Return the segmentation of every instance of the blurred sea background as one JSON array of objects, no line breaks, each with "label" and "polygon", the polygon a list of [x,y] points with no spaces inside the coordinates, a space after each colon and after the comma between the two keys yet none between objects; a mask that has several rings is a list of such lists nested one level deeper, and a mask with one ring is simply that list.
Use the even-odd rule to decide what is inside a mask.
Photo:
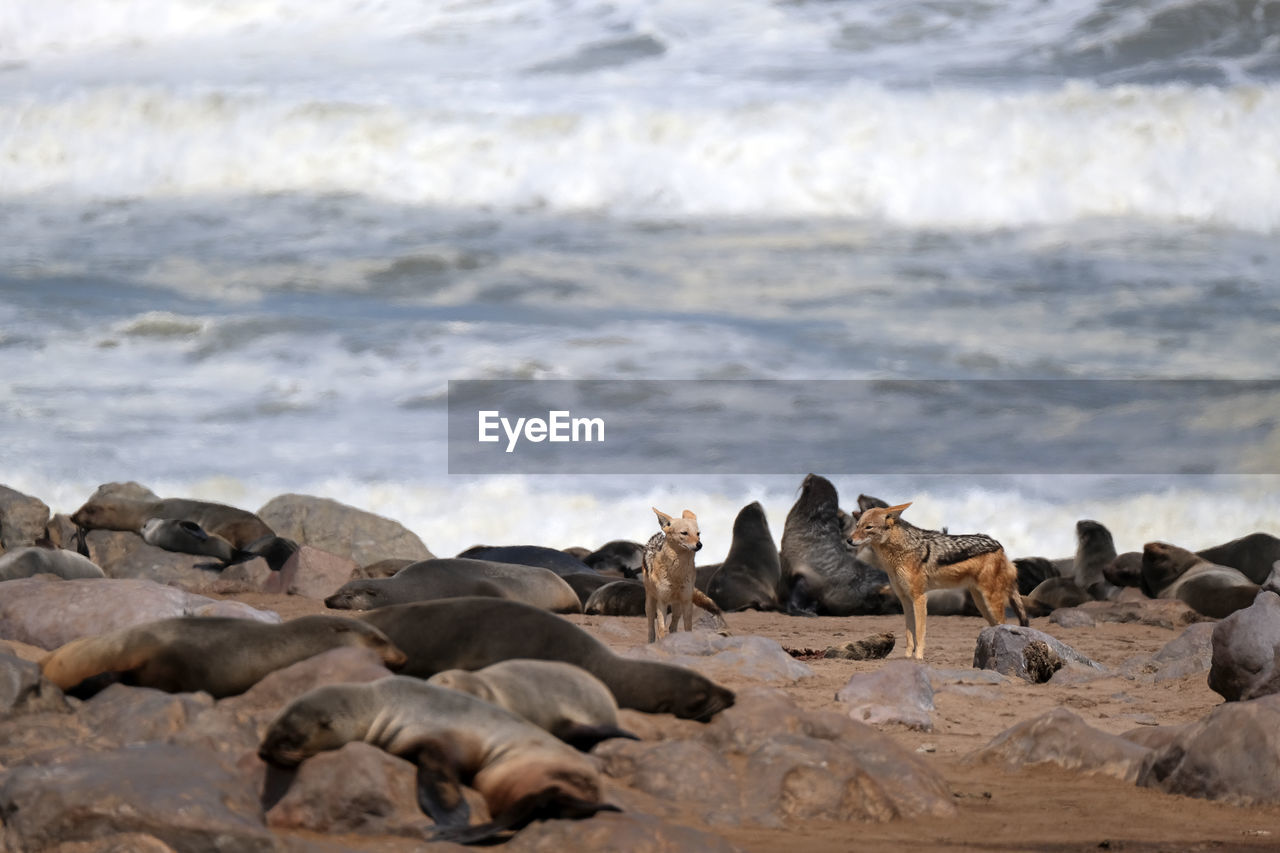
[{"label": "blurred sea background", "polygon": [[[102,481],[136,479],[165,496],[203,497],[253,509],[283,491],[325,495],[402,520],[443,556],[479,542],[596,546],[611,538],[646,539],[655,523],[648,506],[699,513],[709,563],[723,557],[737,508],[761,499],[777,537],[805,470],[786,476],[490,475],[447,475],[445,396],[448,379],[1033,379],[1126,378],[1276,379],[1280,332],[1280,3],[1236,0],[613,0],[223,0],[48,0],[0,6],[0,480],[69,513]],[[1156,538],[1201,548],[1260,528],[1280,533],[1280,477],[1253,474],[858,476],[855,464],[833,478],[847,507],[860,491],[915,504],[916,523],[995,534],[1014,555],[1071,553],[1077,518],[1102,520],[1124,551]],[[1280,470],[1280,430],[1280,400],[1251,411],[1253,470]]]}]

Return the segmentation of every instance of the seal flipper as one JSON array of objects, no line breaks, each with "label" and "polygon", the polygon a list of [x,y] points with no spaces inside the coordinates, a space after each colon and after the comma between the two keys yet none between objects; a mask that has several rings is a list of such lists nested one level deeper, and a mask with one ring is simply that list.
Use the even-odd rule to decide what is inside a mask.
[{"label": "seal flipper", "polygon": [[596,745],[605,740],[619,738],[642,740],[636,734],[612,725],[590,725],[575,723],[569,723],[553,732],[557,738],[583,752],[588,752]]},{"label": "seal flipper", "polygon": [[786,609],[787,614],[793,616],[805,616],[812,617],[817,616],[817,599],[809,593],[807,578],[801,575],[796,577],[789,594]]},{"label": "seal flipper", "polygon": [[446,841],[467,845],[493,841],[500,835],[509,831],[518,831],[534,821],[549,819],[584,819],[603,811],[622,811],[618,807],[610,804],[585,800],[554,788],[550,788],[522,798],[488,823],[471,826],[448,827],[437,829],[428,837],[429,841]]},{"label": "seal flipper", "polygon": [[460,781],[453,763],[442,746],[434,743],[429,743],[412,755],[417,767],[417,794],[419,806],[439,827],[466,829],[470,816],[470,808],[463,795]]}]

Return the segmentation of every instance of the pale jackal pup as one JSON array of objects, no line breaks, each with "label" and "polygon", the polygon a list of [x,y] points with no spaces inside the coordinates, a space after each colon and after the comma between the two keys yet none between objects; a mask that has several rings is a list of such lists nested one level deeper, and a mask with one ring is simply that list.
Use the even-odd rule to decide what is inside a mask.
[{"label": "pale jackal pup", "polygon": [[[702,547],[695,513],[686,509],[678,520],[654,508],[661,530],[648,541],[643,554],[642,571],[645,594],[645,612],[648,625],[648,641],[652,642],[677,628],[678,621],[683,617],[684,631],[692,630],[693,608],[695,603],[718,616],[720,609],[695,587],[694,553]],[[668,606],[671,611],[670,624],[666,622]]]},{"label": "pale jackal pup", "polygon": [[1006,603],[1011,603],[1022,626],[1028,626],[1027,616],[1017,587],[1016,569],[997,540],[982,534],[954,535],[918,528],[900,518],[911,503],[893,507],[867,509],[860,516],[849,541],[856,547],[869,545],[877,556],[904,611],[907,633],[906,656],[922,660],[925,642],[926,590],[962,586],[967,588],[976,605],[990,624],[995,625],[1003,621]]}]

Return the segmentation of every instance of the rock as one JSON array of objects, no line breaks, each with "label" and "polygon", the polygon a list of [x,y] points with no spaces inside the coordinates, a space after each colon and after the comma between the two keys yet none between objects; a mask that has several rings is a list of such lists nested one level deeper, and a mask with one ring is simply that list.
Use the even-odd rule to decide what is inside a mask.
[{"label": "rock", "polygon": [[356,563],[349,559],[328,553],[309,545],[302,545],[285,563],[279,572],[272,573],[263,587],[265,592],[298,595],[319,600],[323,600],[334,593],[352,578],[353,573],[357,568]]},{"label": "rock", "polygon": [[1212,639],[1216,627],[1214,623],[1204,622],[1190,625],[1176,638],[1168,643],[1152,656],[1151,660],[1156,669],[1154,676],[1156,682],[1179,678],[1208,671],[1211,664],[1213,648]]},{"label": "rock", "polygon": [[74,758],[87,749],[111,749],[118,745],[109,740],[95,736],[77,715],[64,711],[33,713],[0,719],[0,770],[17,765],[38,765],[70,757]]},{"label": "rock", "polygon": [[869,724],[896,723],[916,730],[931,731],[934,691],[928,676],[928,668],[922,664],[907,660],[894,660],[874,672],[856,674],[836,693],[836,699],[849,706],[848,713],[852,719]]},{"label": "rock", "polygon": [[67,762],[36,767],[17,767],[0,776],[0,813],[4,820],[6,841],[18,850],[42,850],[63,842],[84,841],[115,833],[138,833],[149,835],[185,853],[221,852],[268,853],[276,847],[264,824],[255,790],[245,786],[237,774],[223,765],[215,753],[169,744],[148,744],[106,752],[86,752]]},{"label": "rock", "polygon": [[[224,564],[212,557],[174,552],[147,544],[137,535],[128,531],[92,530],[85,537],[91,559],[100,566],[109,579],[143,579],[197,593],[216,592],[224,581]],[[251,562],[265,564],[265,560],[257,558]]]},{"label": "rock", "polygon": [[[882,820],[954,814],[955,807],[946,784],[932,768],[876,730],[838,714],[802,710],[783,692],[758,688],[740,691],[737,703],[704,727],[698,740],[668,740],[660,742],[609,741],[595,748],[607,775],[654,798],[655,803],[681,804],[695,809],[709,823],[779,827],[801,820]],[[733,770],[742,759],[747,763],[744,773]]]},{"label": "rock", "polygon": [[891,633],[881,633],[845,645],[841,647],[830,647],[825,650],[824,658],[831,659],[870,660],[886,658],[892,651],[895,645],[895,636]]},{"label": "rock", "polygon": [[1190,624],[1212,620],[1197,612],[1183,601],[1168,599],[1152,599],[1143,597],[1137,599],[1087,602],[1079,606],[1098,622],[1137,623],[1170,629],[1180,629]]},{"label": "rock", "polygon": [[259,611],[234,602],[222,602],[143,579],[118,579],[52,580],[29,578],[0,583],[0,639],[14,640],[51,650],[80,637],[96,635],[141,623],[179,616],[218,612],[252,616],[263,621],[278,622],[279,616],[269,611]]},{"label": "rock", "polygon": [[677,853],[681,851],[704,851],[708,853],[733,853],[739,849],[724,839],[695,829],[668,823],[647,814],[602,812],[582,821],[557,820],[534,823],[519,832],[502,847],[504,853],[562,853],[569,850],[588,850],[594,853]]},{"label": "rock", "polygon": [[86,841],[64,842],[50,849],[45,853],[179,853],[170,846],[152,836],[139,833],[121,833]]},{"label": "rock", "polygon": [[1190,725],[1167,745],[1154,751],[1138,775],[1137,784],[1169,793],[1221,801],[1244,806],[1280,803],[1280,695],[1272,695],[1248,701],[1230,702],[1217,707],[1199,722]]},{"label": "rock", "polygon": [[67,514],[59,513],[53,515],[45,527],[44,535],[54,547],[73,550],[77,550],[78,544],[78,529]]},{"label": "rock", "polygon": [[1193,724],[1162,726],[1143,725],[1122,733],[1121,737],[1150,750],[1160,750],[1174,742],[1186,732]]},{"label": "rock", "polygon": [[623,653],[627,657],[664,662],[691,668],[716,682],[739,678],[762,682],[793,682],[813,675],[812,669],[789,655],[776,641],[759,636],[727,637],[707,631],[680,631],[669,635],[658,642],[633,648]]},{"label": "rock", "polygon": [[1097,623],[1095,617],[1086,610],[1079,607],[1068,607],[1054,610],[1050,615],[1049,619],[1051,623],[1066,628],[1095,627]]},{"label": "rock", "polygon": [[970,754],[969,760],[984,763],[998,763],[1013,767],[1023,767],[1050,764],[1089,775],[1104,775],[1130,782],[1135,780],[1150,750],[1129,740],[1094,729],[1069,710],[1060,707],[1016,725],[997,736],[986,746]]},{"label": "rock", "polygon": [[42,537],[50,516],[49,508],[40,500],[17,491],[6,486],[0,486],[0,552],[7,551],[20,547],[34,545],[37,539]]},{"label": "rock", "polygon": [[[1047,667],[1053,667],[1053,661],[1046,653],[1050,651],[1063,662],[1074,662],[1099,671],[1103,671],[1101,666],[1050,635],[1035,629],[1001,624],[987,627],[980,633],[974,655],[974,668],[993,669],[1007,675],[1014,675],[1037,684],[1036,678],[1044,675]],[[1045,648],[1041,649],[1036,643],[1042,643]]]},{"label": "rock", "polygon": [[364,742],[352,742],[335,751],[320,753],[301,764],[286,794],[266,813],[267,824],[274,828],[311,830],[316,832],[397,835],[421,838],[432,829],[433,823],[419,808],[416,791],[416,767],[411,763]]},{"label": "rock", "polygon": [[1211,663],[1208,680],[1209,687],[1228,701],[1246,700],[1280,692],[1280,669],[1276,665],[1280,649],[1280,595],[1270,591],[1262,591],[1256,597],[1252,605],[1229,615],[1213,627],[1211,642]]},{"label": "rock", "polygon": [[77,714],[93,732],[122,746],[166,740],[187,727],[201,714],[214,706],[214,701],[206,692],[173,694],[149,688],[112,684],[82,705]]},{"label": "rock", "polygon": [[258,516],[280,536],[294,540],[300,545],[311,545],[323,551],[353,560],[358,565],[368,565],[384,559],[401,558],[415,561],[435,558],[418,536],[397,522],[326,498],[293,494],[285,494],[272,499],[258,511]]},{"label": "rock", "polygon": [[42,676],[39,665],[6,653],[0,653],[0,719],[26,714],[70,710],[67,700],[57,687]]}]

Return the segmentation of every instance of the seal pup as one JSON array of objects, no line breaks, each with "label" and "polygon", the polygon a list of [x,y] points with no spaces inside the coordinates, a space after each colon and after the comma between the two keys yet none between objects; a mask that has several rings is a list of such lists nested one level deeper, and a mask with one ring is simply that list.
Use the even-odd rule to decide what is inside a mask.
[{"label": "seal pup", "polygon": [[566,581],[551,571],[526,565],[460,558],[439,558],[411,563],[389,578],[374,578],[349,581],[326,599],[324,604],[332,609],[368,610],[398,604],[455,597],[480,596],[503,598],[522,602],[554,612],[581,613],[581,603],[577,593]]},{"label": "seal pup", "polygon": [[39,663],[45,677],[64,690],[85,699],[115,681],[172,692],[204,691],[217,698],[243,693],[270,673],[335,647],[358,646],[374,649],[389,668],[398,669],[407,659],[380,630],[361,621],[328,615],[308,615],[279,624],[227,617],[178,617],[136,625],[101,635],[78,639],[46,654]]},{"label": "seal pup", "polygon": [[581,628],[556,615],[521,603],[493,598],[460,598],[379,608],[360,617],[381,630],[408,658],[401,672],[424,679],[446,669],[476,670],[510,658],[561,661],[579,666],[597,677],[609,688],[619,706],[649,713],[668,713],[705,722],[735,702],[733,692],[686,668],[652,661],[633,660],[618,655]]},{"label": "seal pup", "polygon": [[694,553],[703,547],[695,514],[686,508],[678,520],[652,507],[658,519],[660,531],[652,536],[646,546],[643,559],[642,572],[645,595],[645,614],[648,626],[648,639],[650,643],[678,629],[678,624],[682,619],[685,631],[692,631],[695,581]]},{"label": "seal pup", "polygon": [[781,575],[781,565],[778,549],[774,541],[762,505],[757,501],[744,506],[735,517],[730,550],[719,571],[712,577],[708,589],[709,596],[721,608],[728,611],[752,609],[764,611],[779,610],[777,590]]},{"label": "seal pup", "polygon": [[1203,615],[1215,618],[1222,618],[1251,605],[1261,587],[1236,569],[1211,563],[1199,555],[1188,550],[1164,542],[1149,542],[1144,545],[1141,569],[1141,588],[1148,597],[1181,600]]},{"label": "seal pup", "polygon": [[922,660],[926,630],[926,591],[931,588],[965,586],[990,625],[1003,622],[1006,602],[1013,606],[1021,626],[1027,627],[1028,619],[1017,586],[1016,569],[996,540],[983,534],[955,535],[918,528],[900,518],[911,503],[888,508],[871,508],[861,514],[850,542],[855,547],[871,546],[888,573],[890,584],[902,603],[907,629],[906,656]]},{"label": "seal pup", "polygon": [[[603,810],[619,810],[601,800],[600,779],[592,761],[541,729],[502,708],[471,695],[398,675],[367,683],[328,685],[314,688],[293,701],[271,721],[257,751],[264,762],[289,769],[322,751],[337,749],[350,742],[366,742],[417,764],[417,791],[420,807],[438,825],[430,839],[469,843],[489,840],[505,832],[519,830],[533,821],[550,818],[585,818]],[[482,795],[493,819],[488,823],[469,827],[470,810],[460,788],[466,783]]]},{"label": "seal pup", "polygon": [[88,558],[74,551],[37,545],[17,548],[0,555],[0,581],[19,579],[41,574],[55,575],[63,579],[105,578],[103,570]]},{"label": "seal pup", "polygon": [[524,545],[512,546],[487,546],[479,545],[468,549],[458,554],[457,558],[475,559],[495,562],[521,565],[546,569],[560,575],[593,571],[587,564],[559,550],[541,546]]},{"label": "seal pup", "polygon": [[602,740],[614,738],[640,739],[635,735],[618,727],[616,702],[611,692],[601,681],[580,667],[557,661],[516,659],[496,663],[476,671],[454,669],[441,672],[428,679],[428,683],[467,693],[502,707],[582,751],[588,751]]},{"label": "seal pup", "polygon": [[791,615],[872,615],[894,612],[897,600],[890,592],[888,578],[883,571],[858,559],[850,546],[838,513],[838,497],[835,487],[826,478],[811,473],[803,480],[800,496],[787,515],[781,540],[780,557],[781,573],[777,599]]}]

